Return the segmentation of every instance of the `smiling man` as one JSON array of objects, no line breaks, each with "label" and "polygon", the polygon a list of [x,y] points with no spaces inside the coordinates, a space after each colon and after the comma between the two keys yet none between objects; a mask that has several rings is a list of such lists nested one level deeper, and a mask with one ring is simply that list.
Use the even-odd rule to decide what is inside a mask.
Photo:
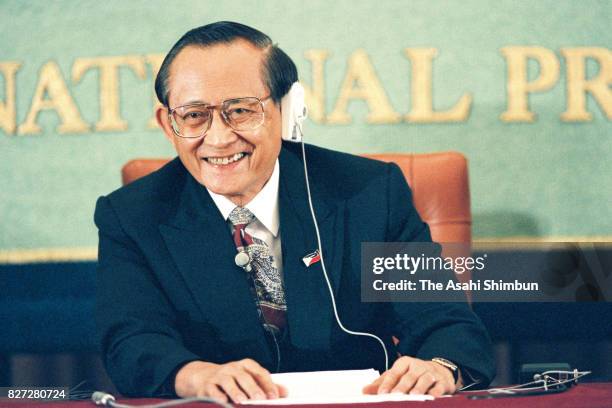
[{"label": "smiling man", "polygon": [[[293,61],[263,33],[238,23],[220,22],[190,30],[174,45],[162,64],[155,85],[161,105],[156,118],[179,156],[160,170],[97,200],[95,219],[100,236],[99,253],[97,315],[104,361],[111,378],[123,394],[137,396],[207,396],[238,402],[248,399],[278,398],[287,391],[272,382],[269,372],[372,368],[384,369],[384,356],[380,344],[371,338],[354,336],[342,331],[336,321],[320,262],[306,266],[301,259],[318,247],[308,204],[300,146],[281,141],[281,100],[298,78]],[[372,333],[382,338],[394,361],[392,367],[363,391],[369,393],[408,392],[440,395],[453,392],[464,383],[476,381],[485,386],[492,378],[493,366],[490,342],[482,325],[466,304],[361,303],[359,249],[362,241],[430,242],[429,229],[414,209],[410,192],[399,167],[306,145],[313,203],[319,220],[323,250],[340,317],[349,329]],[[244,255],[249,262],[240,264],[236,255]],[[393,335],[400,340],[397,348],[392,341]]]}]

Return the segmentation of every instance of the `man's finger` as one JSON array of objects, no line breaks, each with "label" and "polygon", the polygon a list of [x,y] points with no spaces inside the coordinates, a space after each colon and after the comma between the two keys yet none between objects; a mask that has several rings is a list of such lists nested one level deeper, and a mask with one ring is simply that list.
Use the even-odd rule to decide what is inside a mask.
[{"label": "man's finger", "polygon": [[364,387],[363,386],[362,392],[365,394],[376,394],[378,390],[379,386],[383,379],[383,377],[379,376],[376,380],[369,384]]},{"label": "man's finger", "polygon": [[266,396],[263,398],[275,399],[279,397],[279,393],[277,387],[273,382],[269,371],[264,368],[253,360],[246,359],[241,361],[243,368],[254,377],[259,387],[262,389]]},{"label": "man's finger", "polygon": [[268,370],[267,370],[258,363],[255,361],[251,359],[244,359],[239,362],[242,367],[243,367],[254,374],[261,374],[261,375],[265,374],[269,375],[270,374]]},{"label": "man's finger", "polygon": [[284,386],[279,384],[275,384],[277,391],[279,397],[287,397],[288,395],[288,389]]},{"label": "man's finger", "polygon": [[228,398],[226,394],[215,384],[211,383],[207,383],[203,389],[197,393],[197,397],[209,397],[213,398],[222,402],[228,402]]},{"label": "man's finger", "polygon": [[249,371],[241,371],[235,375],[235,380],[238,385],[244,392],[249,399],[262,400],[267,398],[267,396],[263,389],[259,386]]},{"label": "man's finger", "polygon": [[401,377],[393,371],[389,370],[380,377],[383,377],[379,387],[378,388],[377,393],[380,394],[388,393],[397,383]]},{"label": "man's finger", "polygon": [[362,388],[362,393],[365,394],[376,394],[378,389],[378,385],[373,383],[367,385]]},{"label": "man's finger", "polygon": [[415,359],[412,358],[407,356],[403,356],[396,360],[392,367],[388,370],[396,374],[401,376],[402,375],[407,371],[408,371]]},{"label": "man's finger", "polygon": [[439,397],[446,394],[451,393],[444,384],[444,382],[440,381],[436,381],[436,383],[428,390],[427,394],[431,395],[435,397]]},{"label": "man's finger", "polygon": [[405,356],[398,359],[389,370],[384,373],[381,377],[384,377],[377,391],[378,394],[388,393],[393,388],[394,388],[404,374],[409,371],[414,360],[415,359]]},{"label": "man's finger", "polygon": [[225,393],[230,398],[232,402],[236,403],[240,403],[246,400],[247,397],[237,384],[234,376],[230,375],[224,375],[218,380],[218,385]]},{"label": "man's finger", "polygon": [[414,386],[417,381],[420,377],[417,373],[409,371],[402,376],[397,383],[390,392],[394,393],[406,393],[410,391]]},{"label": "man's finger", "polygon": [[431,372],[423,372],[418,379],[415,384],[411,389],[410,394],[426,394],[431,387],[436,383],[437,379]]}]

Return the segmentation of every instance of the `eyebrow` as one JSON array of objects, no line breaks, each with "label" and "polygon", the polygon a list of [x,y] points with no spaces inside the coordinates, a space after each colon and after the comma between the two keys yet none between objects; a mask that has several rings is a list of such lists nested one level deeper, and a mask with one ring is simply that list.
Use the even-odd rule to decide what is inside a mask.
[{"label": "eyebrow", "polygon": [[[195,99],[197,100],[191,100],[184,103],[178,104],[177,105],[174,109],[179,107],[191,105],[200,104],[211,106],[212,104],[206,101],[204,101],[200,99]],[[233,97],[225,99],[222,102],[249,97],[247,96],[235,96],[237,97]]]},{"label": "eyebrow", "polygon": [[201,100],[197,99],[199,100],[194,100],[188,101],[184,103],[179,104],[178,106],[184,106],[189,105],[200,104],[211,105],[211,104],[205,101]]}]

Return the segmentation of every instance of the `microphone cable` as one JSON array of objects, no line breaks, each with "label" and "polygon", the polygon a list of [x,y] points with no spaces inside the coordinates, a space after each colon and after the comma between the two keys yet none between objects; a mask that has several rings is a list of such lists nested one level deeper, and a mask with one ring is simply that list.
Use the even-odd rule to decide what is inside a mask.
[{"label": "microphone cable", "polygon": [[196,397],[176,399],[155,404],[137,405],[133,405],[117,403],[115,397],[111,394],[99,391],[94,391],[91,396],[91,400],[95,405],[116,408],[166,408],[196,402],[212,403],[220,406],[224,408],[233,408],[232,405],[209,397]]},{"label": "microphone cable", "polygon": [[[578,379],[590,374],[592,371],[580,371],[575,369],[572,371],[563,371],[551,370],[543,372],[534,376],[534,381],[511,386],[490,388],[483,390],[465,390],[466,386],[458,391],[464,393],[487,393],[483,395],[474,397],[481,398],[488,396],[500,396],[504,395],[509,396],[529,395],[530,392],[537,391],[542,391],[551,392],[557,390],[560,392],[567,390],[569,388],[566,384],[570,386],[578,383]],[[560,378],[563,375],[568,377],[564,379]],[[556,374],[559,378],[552,377]]]},{"label": "microphone cable", "polygon": [[[385,371],[389,370],[389,362],[388,353],[385,344],[381,338],[371,333],[354,331],[347,329],[341,321],[339,316],[332,286],[325,266],[324,257],[318,224],[314,209],[309,182],[309,178],[306,157],[305,146],[302,136],[301,145],[306,188],[307,189],[308,201],[309,206],[315,229],[317,241],[323,273],[329,292],[335,318],[341,330],[350,335],[369,337],[378,341],[383,349],[385,360]],[[301,126],[299,129],[301,134]]]}]

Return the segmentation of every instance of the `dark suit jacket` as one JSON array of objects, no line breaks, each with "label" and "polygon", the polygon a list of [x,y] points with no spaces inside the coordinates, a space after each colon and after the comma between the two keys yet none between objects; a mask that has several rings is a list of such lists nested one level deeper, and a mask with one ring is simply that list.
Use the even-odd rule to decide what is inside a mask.
[{"label": "dark suit jacket", "polygon": [[[95,221],[99,229],[99,263],[97,283],[97,316],[103,356],[108,373],[121,393],[136,396],[173,394],[174,373],[186,362],[200,360],[221,363],[250,357],[272,371],[276,365],[276,355],[270,347],[262,329],[244,271],[234,264],[235,248],[227,225],[205,188],[196,182],[177,158],[158,171],[99,199],[96,206]],[[490,341],[481,323],[465,303],[361,303],[360,298],[360,245],[362,241],[430,241],[429,229],[413,208],[411,193],[398,166],[307,145],[307,158],[314,204],[319,224],[326,265],[334,290],[341,319],[348,329],[375,333],[386,341],[392,362],[396,354],[390,336],[399,337],[399,353],[426,359],[438,356],[451,360],[481,377],[486,385],[493,376],[493,362]],[[280,155],[279,208],[289,339],[283,351],[282,371],[371,368],[384,369],[384,357],[379,344],[374,339],[347,335],[340,330],[333,315],[329,293],[319,263],[306,268],[301,258],[316,249],[317,243],[306,194],[300,146],[285,144]]]}]

